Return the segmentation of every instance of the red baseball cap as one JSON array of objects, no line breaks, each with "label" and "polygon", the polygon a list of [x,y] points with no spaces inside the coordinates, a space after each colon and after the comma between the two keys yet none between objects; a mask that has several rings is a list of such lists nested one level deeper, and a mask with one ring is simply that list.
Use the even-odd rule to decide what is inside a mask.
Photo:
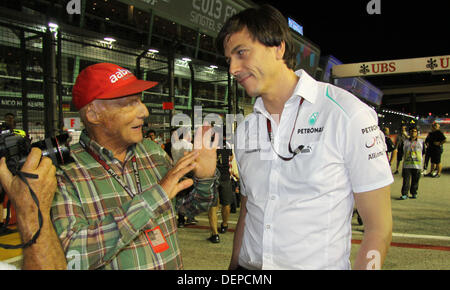
[{"label": "red baseball cap", "polygon": [[112,63],[99,63],[87,67],[79,74],[72,90],[72,102],[76,109],[79,110],[86,105],[96,99],[111,99],[118,98],[139,93],[155,86],[159,83],[151,81],[138,80],[130,71]]}]

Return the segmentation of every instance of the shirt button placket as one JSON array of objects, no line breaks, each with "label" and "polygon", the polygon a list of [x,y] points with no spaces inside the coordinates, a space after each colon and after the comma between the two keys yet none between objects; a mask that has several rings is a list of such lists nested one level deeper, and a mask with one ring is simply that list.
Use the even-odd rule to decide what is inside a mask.
[{"label": "shirt button placket", "polygon": [[263,239],[263,268],[270,267],[273,265],[273,244],[274,240],[273,229],[273,217],[277,202],[276,194],[278,191],[277,186],[278,182],[279,174],[277,163],[277,159],[272,161],[272,166],[269,177],[269,190],[268,199],[266,203],[265,209]]}]

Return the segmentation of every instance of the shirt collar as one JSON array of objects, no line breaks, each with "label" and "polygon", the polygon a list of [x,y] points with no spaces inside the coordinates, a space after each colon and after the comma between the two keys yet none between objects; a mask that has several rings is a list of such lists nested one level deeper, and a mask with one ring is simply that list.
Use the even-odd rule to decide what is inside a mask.
[{"label": "shirt collar", "polygon": [[[112,151],[111,151],[106,148],[102,146],[94,140],[90,138],[86,130],[84,129],[80,135],[80,142],[83,142],[86,146],[88,148],[94,153],[101,157],[102,159],[106,161],[110,160],[114,160],[114,157]],[[136,144],[134,144],[128,148],[126,158],[125,156],[125,161],[129,159],[134,155]]]},{"label": "shirt collar", "polygon": [[313,78],[305,71],[301,69],[295,72],[296,74],[299,78],[299,80],[293,94],[293,96],[298,96],[302,97],[307,101],[311,103],[315,103],[317,96],[318,86],[317,81]]},{"label": "shirt collar", "polygon": [[[285,104],[285,106],[294,103],[296,103],[299,97],[303,97],[307,101],[311,103],[315,103],[317,96],[318,87],[317,85],[317,81],[304,71],[305,70],[300,69],[294,73],[299,77],[299,79],[292,95]],[[269,115],[267,111],[264,106],[264,102],[263,102],[262,98],[258,97],[254,105],[254,113],[260,113]]]}]

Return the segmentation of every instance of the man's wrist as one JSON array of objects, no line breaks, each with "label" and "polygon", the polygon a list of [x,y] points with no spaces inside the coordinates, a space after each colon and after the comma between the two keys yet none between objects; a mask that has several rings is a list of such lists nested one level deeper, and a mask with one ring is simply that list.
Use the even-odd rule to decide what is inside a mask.
[{"label": "man's wrist", "polygon": [[[36,207],[34,209],[27,212],[17,212],[16,217],[19,231],[22,238],[23,242],[28,242],[35,234],[39,229],[39,224],[38,211]],[[42,217],[42,223],[43,221],[42,227],[52,224],[50,216],[47,212],[47,214],[41,213]]]},{"label": "man's wrist", "polygon": [[39,229],[39,225],[37,215],[31,214],[29,214],[25,216],[17,215],[17,219],[18,229],[20,233],[21,238],[24,243],[29,241],[37,231]]},{"label": "man's wrist", "polygon": [[194,174],[194,181],[206,181],[218,178],[220,173],[219,172],[216,167],[214,172],[210,175],[200,176],[196,176],[198,175]]}]

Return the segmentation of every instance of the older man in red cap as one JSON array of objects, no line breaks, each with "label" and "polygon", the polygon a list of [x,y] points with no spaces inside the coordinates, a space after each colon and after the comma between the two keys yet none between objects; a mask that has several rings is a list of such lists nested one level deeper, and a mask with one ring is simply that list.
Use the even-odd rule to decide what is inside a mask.
[{"label": "older man in red cap", "polygon": [[[194,185],[194,190],[183,199],[177,199],[176,206],[178,211],[196,214],[209,208],[216,195],[216,144],[202,146],[202,137],[211,140],[212,130],[198,130],[195,137],[196,149],[183,157],[174,165],[169,157],[158,145],[143,138],[142,129],[145,119],[149,114],[147,108],[141,101],[142,92],[156,85],[158,83],[139,80],[128,70],[110,63],[100,63],[88,67],[80,73],[73,89],[73,104],[78,109],[85,128],[81,134],[79,143],[70,147],[75,162],[63,166],[61,171],[57,173],[58,187],[52,207],[53,223],[66,253],[68,268],[81,269],[182,269],[183,265],[177,238],[175,217],[172,200],[180,191]],[[182,178],[192,170],[194,174],[193,179]]]}]

